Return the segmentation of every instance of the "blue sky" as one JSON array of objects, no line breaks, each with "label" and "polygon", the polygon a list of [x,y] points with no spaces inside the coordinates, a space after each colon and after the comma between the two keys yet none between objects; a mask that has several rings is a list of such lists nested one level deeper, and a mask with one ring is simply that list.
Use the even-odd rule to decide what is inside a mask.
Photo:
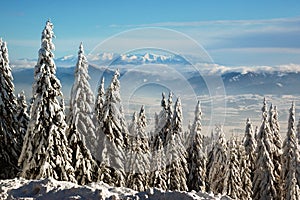
[{"label": "blue sky", "polygon": [[[146,1],[104,1],[100,0],[90,1],[57,1],[11,0],[1,2],[0,23],[1,27],[0,35],[8,44],[11,60],[21,58],[36,58],[40,43],[41,32],[48,17],[53,22],[55,27],[54,32],[57,37],[54,41],[56,47],[55,56],[59,57],[70,54],[76,54],[79,43],[83,41],[87,52],[92,50],[95,46],[107,38],[119,33],[136,28],[151,27],[167,28],[184,33],[202,45],[217,63],[228,65],[274,65],[294,63],[300,64],[300,2],[296,0],[269,0],[261,1],[257,0],[247,1],[228,0],[224,1],[216,0],[193,0],[181,1],[177,0],[167,1],[156,0]],[[138,38],[129,38],[130,42],[134,43]],[[118,51],[117,47],[112,51]]]}]

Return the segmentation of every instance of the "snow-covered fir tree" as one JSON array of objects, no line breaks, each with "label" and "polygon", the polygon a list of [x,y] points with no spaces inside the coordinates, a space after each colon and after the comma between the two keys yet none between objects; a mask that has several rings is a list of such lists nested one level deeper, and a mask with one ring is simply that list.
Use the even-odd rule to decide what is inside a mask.
[{"label": "snow-covered fir tree", "polygon": [[166,157],[167,157],[169,161],[168,162],[166,172],[167,170],[167,185],[169,190],[174,190],[187,191],[188,189],[186,183],[186,174],[185,170],[182,166],[180,152],[178,145],[178,141],[179,143],[180,141],[179,135],[175,134],[172,134],[168,142],[167,147]]},{"label": "snow-covered fir tree", "polygon": [[137,131],[138,117],[136,112],[134,112],[132,116],[132,120],[128,127],[128,129],[130,136],[130,144],[134,143],[132,142],[132,138],[137,135]]},{"label": "snow-covered fir tree", "polygon": [[98,123],[99,123],[101,131],[104,134],[103,137],[106,137],[106,143],[107,157],[107,161],[106,166],[109,167],[112,179],[110,182],[115,186],[125,186],[125,153],[126,143],[125,141],[127,137],[128,132],[123,113],[121,108],[120,83],[118,79],[120,75],[117,69],[106,92],[105,97],[105,101],[103,107],[103,113],[101,118]]},{"label": "snow-covered fir tree", "polygon": [[275,184],[275,178],[273,174],[274,168],[274,166],[268,152],[262,139],[260,137],[258,140],[258,145],[257,150],[258,153],[256,163],[256,168],[254,172],[253,189],[253,197],[251,197],[255,200],[266,199],[274,199],[278,198],[278,192],[275,187],[274,182]]},{"label": "snow-covered fir tree", "polygon": [[[90,150],[92,154],[95,154],[96,148],[96,141],[95,128],[93,120],[93,115],[94,107],[93,109],[94,101],[94,95],[90,87],[89,80],[90,78],[88,74],[88,63],[86,58],[84,52],[83,44],[81,43],[79,47],[77,64],[76,65],[74,77],[75,77],[70,96],[70,109],[69,113],[67,117],[67,122],[70,128],[75,128],[79,135],[78,135],[80,139],[86,147]],[[73,130],[69,130],[69,132],[74,132]]]},{"label": "snow-covered fir tree", "polygon": [[223,191],[222,193],[227,195],[234,199],[240,199],[242,190],[242,184],[240,174],[240,163],[238,157],[237,147],[236,144],[235,139],[230,139],[228,148],[229,147],[227,151],[227,155],[226,166],[224,170],[224,176]]},{"label": "snow-covered fir tree", "polygon": [[292,173],[290,179],[291,179],[288,189],[287,187],[288,194],[286,195],[286,199],[289,200],[296,200],[300,199],[300,188],[298,183],[297,185],[297,180],[295,176],[295,173]]},{"label": "snow-covered fir tree", "polygon": [[280,185],[281,179],[280,181],[281,165],[282,145],[282,141],[280,133],[280,127],[278,117],[277,107],[271,104],[269,111],[269,123],[271,131],[271,138],[272,138],[271,142],[273,143],[273,149],[271,157],[274,165],[275,171],[274,169],[275,182],[275,186],[277,191],[280,191]]},{"label": "snow-covered fir tree", "polygon": [[72,165],[74,169],[76,179],[79,184],[83,185],[88,183],[97,181],[98,177],[98,167],[96,162],[93,158],[89,149],[95,150],[95,137],[92,111],[92,105],[94,98],[88,82],[89,77],[88,74],[88,66],[86,58],[84,55],[84,53],[82,42],[79,47],[78,59],[75,71],[75,80],[71,92],[70,106],[70,110],[67,119],[68,124],[67,135],[68,140],[70,146],[72,150]]},{"label": "snow-covered fir tree", "polygon": [[77,131],[75,123],[71,123],[69,128],[67,131],[67,136],[69,143],[69,145],[72,150],[72,165],[74,169],[75,177],[78,183],[78,184],[85,185],[85,184],[98,181],[98,166],[96,162],[92,156],[89,150],[86,146],[85,144],[82,140],[79,131]]},{"label": "snow-covered fir tree", "polygon": [[101,83],[98,88],[98,92],[95,104],[95,113],[96,119],[101,119],[102,117],[103,111],[103,107],[105,100],[105,90],[104,81],[104,77],[102,77],[101,82]]},{"label": "snow-covered fir tree", "polygon": [[[165,129],[164,133],[165,143],[166,146],[169,139],[169,138],[173,133],[173,125],[175,126],[181,124],[182,122],[177,121],[182,119],[182,112],[177,114],[181,115],[181,116],[176,116],[175,118],[175,113],[173,113],[173,94],[170,90],[168,98],[167,111],[167,118],[166,123],[164,129]],[[181,134],[182,134],[182,127],[176,127],[179,129],[180,133]],[[178,124],[173,124],[173,122],[177,123]],[[176,106],[175,104],[174,108]],[[180,135],[181,138],[182,135]],[[174,112],[176,112],[175,110]],[[173,118],[174,117],[174,120]]]},{"label": "snow-covered fir tree", "polygon": [[253,180],[253,174],[255,167],[256,153],[255,155],[256,146],[256,142],[253,129],[252,124],[249,118],[248,117],[246,124],[245,134],[243,140],[243,144],[245,151],[246,157],[249,162],[250,166],[249,166],[251,173],[251,180]]},{"label": "snow-covered fir tree", "polygon": [[155,137],[153,142],[153,146],[154,150],[157,150],[158,148],[158,142],[159,138],[162,140],[164,148],[166,146],[167,142],[167,138],[168,132],[169,134],[171,130],[172,116],[172,105],[169,104],[172,104],[172,93],[170,92],[168,101],[167,101],[164,93],[162,93],[161,108],[162,106],[162,108],[160,112],[156,117]]},{"label": "snow-covered fir tree", "polygon": [[209,187],[209,191],[213,192],[215,194],[222,193],[224,186],[224,182],[225,176],[224,172],[225,172],[226,161],[227,153],[226,155],[227,150],[227,146],[226,141],[223,130],[221,125],[217,125],[219,126],[216,126],[216,134],[218,138],[213,147],[212,150],[213,155],[211,157],[213,160],[209,169],[208,182]]},{"label": "snow-covered fir tree", "polygon": [[35,81],[33,85],[33,102],[30,113],[31,118],[29,124],[26,134],[24,143],[19,161],[20,166],[22,166],[22,171],[20,176],[29,179],[52,178],[60,180],[76,182],[74,174],[74,170],[71,163],[72,150],[68,146],[68,142],[65,133],[66,125],[63,107],[60,102],[60,98],[62,97],[61,85],[55,74],[56,72],[56,67],[53,59],[54,57],[52,50],[54,50],[54,45],[51,40],[54,36],[53,29],[53,24],[48,20],[42,34],[41,43],[41,47],[39,51],[39,58],[36,66],[35,67]]},{"label": "snow-covered fir tree", "polygon": [[290,107],[290,113],[288,123],[288,131],[285,139],[283,144],[282,165],[281,177],[282,181],[282,198],[284,199],[293,200],[300,199],[300,192],[299,188],[300,186],[296,178],[300,176],[297,171],[297,167],[299,169],[300,166],[297,166],[297,159],[299,159],[300,155],[300,150],[298,142],[297,142],[295,126],[295,107],[293,102],[291,109]]},{"label": "snow-covered fir tree", "polygon": [[300,144],[300,118],[298,121],[297,128],[296,135],[298,142],[299,146]]},{"label": "snow-covered fir tree", "polygon": [[24,91],[21,91],[17,96],[17,112],[16,116],[18,123],[18,125],[20,133],[24,139],[26,133],[30,117],[29,116],[28,112],[28,108]]},{"label": "snow-covered fir tree", "polygon": [[[131,135],[131,145],[129,145],[129,156],[130,154],[128,168],[129,173],[127,181],[127,187],[131,188],[138,191],[145,191],[149,186],[150,164],[150,150],[149,146],[148,137],[146,133],[146,129],[147,123],[144,106],[142,106],[137,120],[134,113],[133,122],[137,124],[135,125],[132,124],[130,134],[134,133],[136,135]],[[136,128],[136,131],[132,130],[132,129]]]},{"label": "snow-covered fir tree", "polygon": [[101,156],[102,156],[102,152],[104,147],[104,139],[103,135],[104,135],[101,128],[101,120],[103,117],[103,106],[105,102],[105,94],[104,75],[101,79],[101,82],[98,88],[98,92],[96,98],[94,109],[94,122],[95,126],[96,142],[96,149],[93,156],[94,156],[96,160],[100,161],[103,160]]},{"label": "snow-covered fir tree", "polygon": [[206,162],[206,156],[204,152],[203,151],[203,136],[201,132],[202,128],[201,119],[202,114],[201,110],[200,101],[198,101],[195,111],[195,115],[194,122],[191,127],[191,139],[190,146],[188,149],[188,167],[189,171],[188,182],[188,189],[191,190],[200,191],[204,192],[205,190]]},{"label": "snow-covered fir tree", "polygon": [[153,150],[152,159],[150,164],[151,170],[150,179],[149,181],[150,187],[154,187],[159,188],[165,190],[167,190],[167,182],[166,165],[166,161],[165,150],[163,147],[163,143],[161,139],[162,138],[158,138],[158,149],[154,151]]},{"label": "snow-covered fir tree", "polygon": [[92,111],[92,105],[94,98],[88,82],[89,77],[88,74],[88,65],[84,53],[82,42],[79,47],[78,59],[75,71],[75,80],[71,92],[70,106],[70,110],[67,119],[68,124],[67,135],[68,140],[71,148],[73,152],[72,155],[72,164],[74,168],[76,178],[79,184],[85,184],[93,181],[97,181],[98,175],[98,168],[97,164],[93,158],[91,154],[89,149],[95,149],[95,137]]},{"label": "snow-covered fir tree", "polygon": [[[213,151],[214,143],[213,136],[211,135],[212,136],[207,138],[209,138],[209,146],[211,147],[210,149],[207,153],[206,167],[206,172],[205,181],[206,179],[205,184],[206,184],[205,186],[205,190],[208,192],[212,191],[210,190],[210,186],[209,175],[212,168],[212,166],[214,159],[214,149]],[[214,132],[210,133],[213,134],[213,133]]]},{"label": "snow-covered fir tree", "polygon": [[[182,124],[183,120],[182,111],[181,101],[180,97],[178,97],[174,108],[174,112],[171,123],[171,129],[167,136],[167,157],[170,158],[170,164],[167,165],[168,185],[169,189],[174,190],[180,190],[184,191],[188,190],[187,185],[188,166],[187,165],[187,153],[185,148],[182,143],[183,129]],[[172,103],[170,100],[171,99],[169,96],[169,107]],[[173,112],[171,108],[169,108],[169,113]]]},{"label": "snow-covered fir tree", "polygon": [[240,170],[241,181],[242,185],[240,193],[240,199],[243,200],[247,200],[251,199],[252,195],[252,181],[251,177],[252,173],[251,169],[251,165],[249,157],[245,150],[245,148],[243,144],[242,144],[240,145],[239,146],[239,152]]},{"label": "snow-covered fir tree", "polygon": [[103,145],[101,158],[101,162],[99,168],[98,180],[102,181],[110,185],[114,185],[112,176],[113,168],[109,166],[108,150],[107,147],[108,142],[106,141],[109,140],[105,137],[104,137],[102,146]]},{"label": "snow-covered fir tree", "polygon": [[0,128],[1,126],[0,133],[0,179],[14,178],[19,171],[18,162],[18,158],[20,154],[22,146],[23,140],[23,136],[19,129],[18,124],[17,117],[16,119],[17,105],[16,98],[14,94],[14,89],[13,78],[11,73],[11,69],[9,63],[7,44],[0,39]]},{"label": "snow-covered fir tree", "polygon": [[272,134],[269,126],[268,119],[268,113],[267,106],[265,98],[264,100],[262,110],[262,123],[259,131],[257,137],[257,143],[256,152],[257,156],[256,158],[254,175],[253,182],[253,199],[275,199],[279,198],[279,194],[275,187],[276,180],[274,174],[274,165],[272,161],[271,154],[272,150],[274,149],[272,141]]}]

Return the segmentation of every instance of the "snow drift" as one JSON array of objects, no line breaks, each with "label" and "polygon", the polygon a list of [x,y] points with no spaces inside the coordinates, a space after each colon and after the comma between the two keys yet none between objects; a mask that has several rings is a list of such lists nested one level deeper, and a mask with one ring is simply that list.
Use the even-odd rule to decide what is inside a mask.
[{"label": "snow drift", "polygon": [[174,200],[178,199],[182,200],[205,199],[215,199],[226,200],[231,198],[224,196],[213,196],[212,194],[202,193],[189,192],[171,191],[165,191],[157,189],[149,189],[145,192],[138,192],[127,188],[121,187],[112,187],[102,182],[94,183],[85,186],[81,186],[70,182],[61,181],[57,181],[53,179],[31,180],[27,180],[20,178],[14,178],[16,179],[0,180],[0,199],[9,199],[44,200],[85,199],[150,199],[148,200],[155,199]]}]

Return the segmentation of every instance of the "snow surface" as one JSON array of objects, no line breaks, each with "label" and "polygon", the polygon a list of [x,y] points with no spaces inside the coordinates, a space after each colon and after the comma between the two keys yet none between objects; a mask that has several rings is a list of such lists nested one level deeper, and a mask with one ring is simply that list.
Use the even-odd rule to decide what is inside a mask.
[{"label": "snow surface", "polygon": [[57,181],[53,179],[30,180],[26,180],[21,178],[14,178],[16,179],[0,180],[0,199],[11,199],[42,200],[46,200],[83,199],[149,199],[180,200],[194,200],[192,199],[202,200],[206,199],[213,200],[213,199],[226,200],[231,199],[226,196],[213,196],[212,194],[191,192],[167,191],[156,189],[149,189],[145,192],[137,192],[133,190],[127,188],[119,187],[112,187],[102,182],[92,183],[86,186],[81,186],[74,183],[62,181]]}]

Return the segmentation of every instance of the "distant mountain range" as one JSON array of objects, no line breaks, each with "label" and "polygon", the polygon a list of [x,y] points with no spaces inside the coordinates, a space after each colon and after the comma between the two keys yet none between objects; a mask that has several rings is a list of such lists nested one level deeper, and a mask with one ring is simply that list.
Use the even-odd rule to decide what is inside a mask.
[{"label": "distant mountain range", "polygon": [[[273,69],[254,68],[250,70],[246,71],[240,69],[230,68],[225,70],[217,64],[207,67],[198,67],[198,71],[189,67],[189,63],[183,58],[179,56],[169,55],[159,55],[147,53],[143,54],[135,54],[121,55],[110,53],[104,53],[92,56],[87,56],[90,63],[89,72],[91,78],[90,83],[94,92],[96,91],[100,78],[104,75],[108,84],[115,69],[120,68],[121,72],[121,76],[126,75],[129,71],[133,77],[129,78],[132,84],[136,84],[135,79],[137,77],[142,80],[148,80],[150,75],[152,80],[167,80],[170,85],[178,83],[178,78],[185,79],[191,85],[198,95],[208,92],[204,77],[221,77],[225,87],[226,93],[231,95],[240,94],[275,94],[279,95],[286,94],[300,94],[300,90],[298,86],[300,85],[300,73],[296,70],[292,70],[287,67],[285,71],[283,68]],[[31,88],[33,80],[33,68],[36,62],[33,60],[23,59],[13,62],[12,61],[14,81],[17,92],[22,89],[31,95]],[[66,56],[55,60],[57,67],[57,75],[63,86],[63,92],[68,96],[74,80],[74,67],[77,61],[77,56]],[[166,70],[170,69],[180,74],[180,76],[175,77]],[[160,65],[168,66],[170,68],[163,68],[167,73],[162,73]],[[143,66],[147,66],[147,70],[143,70]],[[220,68],[224,70],[215,70]]]}]

